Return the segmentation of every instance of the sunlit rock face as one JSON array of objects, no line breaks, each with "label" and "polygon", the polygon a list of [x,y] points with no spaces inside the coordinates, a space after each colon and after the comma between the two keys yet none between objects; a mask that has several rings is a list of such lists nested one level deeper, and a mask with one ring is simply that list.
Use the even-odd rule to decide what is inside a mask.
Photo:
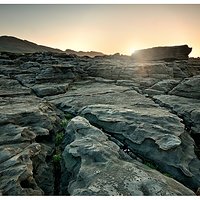
[{"label": "sunlit rock face", "polygon": [[188,45],[184,45],[180,46],[162,47],[157,47],[146,49],[136,51],[132,54],[132,58],[133,58],[138,61],[149,60],[163,60],[167,61],[178,60],[187,60],[188,58],[188,56],[192,50],[192,48],[189,48]]}]

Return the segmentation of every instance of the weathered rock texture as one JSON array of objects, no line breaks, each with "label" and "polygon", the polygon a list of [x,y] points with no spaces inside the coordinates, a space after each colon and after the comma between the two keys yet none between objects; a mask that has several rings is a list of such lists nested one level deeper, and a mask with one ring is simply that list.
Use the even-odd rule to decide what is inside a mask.
[{"label": "weathered rock texture", "polygon": [[108,133],[122,142],[131,150],[144,159],[152,162],[162,171],[170,174],[178,180],[189,187],[194,189],[200,184],[199,180],[200,174],[199,170],[197,170],[200,163],[194,152],[194,143],[188,134],[184,132],[184,126],[180,123],[180,119],[166,111],[159,108],[143,108],[135,106],[133,109],[127,109],[109,105],[92,105],[85,108],[81,111],[81,115],[85,116],[91,123],[101,128]]},{"label": "weathered rock texture", "polygon": [[185,97],[197,99],[200,99],[200,76],[192,76],[194,77],[184,79],[184,80],[170,91],[169,94]]},{"label": "weathered rock texture", "polygon": [[[60,111],[59,111],[52,105],[46,102],[43,102],[33,96],[28,97],[15,97],[11,98],[9,97],[1,98],[0,109],[0,123],[1,127],[0,132],[1,137],[0,142],[1,153],[0,156],[0,189],[3,195],[32,195],[53,194],[54,177],[52,173],[46,176],[45,175],[50,169],[45,159],[47,156],[52,154],[53,148],[53,139],[52,144],[48,144],[48,140],[51,140],[52,134],[60,129],[59,125],[61,120],[59,116]],[[37,175],[42,168],[43,172],[39,178]],[[51,185],[45,188],[46,181]],[[38,162],[34,162],[37,158]]]},{"label": "weathered rock texture", "polygon": [[65,148],[63,154],[64,166],[68,173],[73,174],[69,181],[68,190],[71,195],[138,195],[193,195],[193,192],[171,178],[169,178],[143,165],[137,161],[130,158],[128,159],[116,144],[110,141],[106,135],[100,130],[95,127],[90,125],[88,121],[80,117],[75,117],[69,124],[66,130],[66,136],[72,141],[66,140],[69,144]]},{"label": "weathered rock texture", "polygon": [[145,60],[163,60],[167,61],[176,60],[187,60],[188,58],[188,56],[192,50],[192,48],[190,48],[186,45],[182,45],[182,46],[161,47],[156,47],[147,49],[139,50],[133,53],[132,56],[134,59],[142,61]]},{"label": "weathered rock texture", "polygon": [[183,97],[178,97],[174,95],[158,95],[154,96],[154,99],[162,106],[168,107],[170,109],[179,116],[184,119],[185,123],[186,126],[191,129],[193,133],[199,134],[200,132],[200,120],[199,122],[200,116],[200,99],[190,99]]},{"label": "weathered rock texture", "polygon": [[[154,61],[136,62],[130,57],[117,55],[92,58],[73,55],[67,55],[63,53],[45,53],[24,54],[4,53],[0,54],[0,181],[0,194],[7,195],[121,195],[193,195],[200,186],[200,139],[199,108],[200,104],[199,89],[200,61],[196,59],[173,61]],[[68,119],[78,115],[72,121],[67,128]],[[150,169],[145,165],[154,166],[154,170]],[[62,143],[64,129],[67,129]],[[171,178],[164,177],[161,173],[170,176]]]}]

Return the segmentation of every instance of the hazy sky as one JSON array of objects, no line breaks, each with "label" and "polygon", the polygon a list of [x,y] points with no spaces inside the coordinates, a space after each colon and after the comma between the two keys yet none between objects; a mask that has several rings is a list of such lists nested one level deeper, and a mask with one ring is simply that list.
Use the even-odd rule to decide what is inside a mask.
[{"label": "hazy sky", "polygon": [[189,56],[200,56],[200,5],[138,5],[134,4],[130,5],[6,5],[0,4],[0,35],[9,35],[14,36],[47,46],[59,48],[63,50],[68,49],[80,50],[87,51],[91,50],[100,51],[105,53],[112,54],[117,52],[125,54],[131,54],[134,50],[156,46],[163,46],[187,44],[194,49]]}]

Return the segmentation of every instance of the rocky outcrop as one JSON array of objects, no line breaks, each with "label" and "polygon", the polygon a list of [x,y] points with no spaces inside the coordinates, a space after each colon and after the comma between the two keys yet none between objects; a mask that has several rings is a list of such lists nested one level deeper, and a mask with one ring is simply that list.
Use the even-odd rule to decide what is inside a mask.
[{"label": "rocky outcrop", "polygon": [[161,47],[157,47],[146,49],[136,51],[132,54],[132,58],[135,60],[143,61],[144,60],[163,60],[167,61],[178,60],[187,60],[188,58],[188,56],[192,50],[192,48],[190,48],[186,45],[182,45],[182,46]]},{"label": "rocky outcrop", "polygon": [[[70,195],[107,195],[105,196],[112,195],[175,195],[193,195],[193,192],[171,178],[169,178],[156,171],[149,168],[135,160],[132,159],[123,152],[115,143],[111,142],[103,132],[95,127],[90,125],[88,121],[80,117],[75,117],[69,124],[66,130],[66,143],[70,143],[65,148],[63,153],[64,167],[68,172],[73,174],[70,179],[68,189]],[[71,138],[71,140],[67,140],[67,138]],[[65,179],[64,175],[62,178]]]},{"label": "rocky outcrop", "polygon": [[[100,82],[98,83],[90,81],[77,83],[75,84],[73,90],[69,91],[65,94],[55,96],[46,98],[49,101],[57,105],[61,109],[74,115],[80,114],[87,118],[92,124],[104,130],[128,146],[133,152],[138,154],[145,159],[150,160],[156,164],[161,169],[177,178],[177,180],[181,181],[186,185],[192,188],[196,188],[199,183],[195,178],[194,182],[190,180],[193,175],[188,175],[196,172],[191,172],[187,166],[191,163],[194,168],[197,168],[198,159],[196,157],[193,146],[194,146],[194,141],[185,132],[183,124],[179,122],[182,120],[168,111],[157,106],[154,102],[135,91],[132,86],[117,86],[113,83]],[[176,81],[163,81],[154,88],[164,89],[166,84],[169,84],[167,91],[171,89],[173,85],[179,83]],[[156,148],[159,143],[155,139],[156,137],[166,145],[168,144],[173,146],[169,147],[159,147],[162,149]],[[193,158],[190,161],[182,160],[179,160],[186,151],[188,156]],[[166,159],[166,157],[176,159],[174,160]],[[86,106],[83,110],[77,111],[80,109],[85,106]],[[185,150],[185,145],[189,147]],[[199,176],[195,173],[194,177]],[[148,146],[153,149],[147,149]],[[199,122],[195,122],[196,126]],[[154,146],[151,141],[154,141]],[[149,143],[147,142],[149,137]],[[163,136],[160,135],[162,132]],[[193,164],[192,160],[195,161]],[[192,183],[192,185],[187,185]]]},{"label": "rocky outcrop", "polygon": [[140,62],[133,62],[130,58],[126,60],[115,60],[109,59],[103,60],[105,59],[98,59],[95,63],[91,63],[91,64],[92,65],[87,68],[88,73],[92,76],[99,76],[103,78],[117,80],[134,80],[138,78],[143,78],[141,79],[147,78],[164,79],[168,78],[173,77],[173,68],[170,68],[163,62],[154,63],[150,62],[138,63]]},{"label": "rocky outcrop", "polygon": [[[200,153],[199,134],[199,115],[198,76],[200,72],[197,60],[190,60],[169,62],[161,61],[135,62],[129,57],[117,55],[92,58],[66,54],[45,52],[45,53],[22,54],[0,53],[0,144],[0,194],[5,195],[117,195],[193,195],[191,188],[195,193],[199,186],[199,163]],[[77,117],[67,126],[70,119],[78,114],[85,118]],[[113,185],[113,181],[119,184]],[[120,176],[115,175],[120,172]],[[147,165],[155,170],[150,169]]]}]

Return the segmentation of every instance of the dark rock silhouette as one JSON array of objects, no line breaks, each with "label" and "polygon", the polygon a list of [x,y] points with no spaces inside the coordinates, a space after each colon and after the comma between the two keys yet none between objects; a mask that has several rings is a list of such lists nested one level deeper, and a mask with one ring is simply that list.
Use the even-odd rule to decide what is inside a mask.
[{"label": "dark rock silhouette", "polygon": [[157,47],[146,49],[144,49],[136,51],[132,54],[132,58],[133,58],[136,60],[142,61],[145,60],[163,60],[167,61],[180,60],[187,60],[188,58],[188,56],[192,50],[192,48],[189,48],[188,45],[180,45],[182,46],[177,46],[161,47]]},{"label": "dark rock silhouette", "polygon": [[103,56],[106,55],[100,52],[92,51],[75,51],[70,49],[66,49],[65,52],[67,54],[73,54],[79,56],[83,56],[94,57],[99,56]]},{"label": "dark rock silhouette", "polygon": [[43,52],[56,52],[60,53],[64,51],[57,49],[44,46],[36,44],[26,40],[22,40],[15,37],[9,36],[1,36],[0,39],[0,52],[5,52],[22,53],[26,53]]},{"label": "dark rock silhouette", "polygon": [[0,52],[22,53],[28,53],[43,52],[47,52],[62,53],[70,55],[83,56],[93,57],[98,56],[102,56],[106,55],[100,52],[92,51],[83,52],[85,51],[75,51],[70,49],[66,49],[66,51],[62,51],[62,50],[49,47],[41,45],[25,40],[20,39],[15,37],[9,36],[0,36]]}]

